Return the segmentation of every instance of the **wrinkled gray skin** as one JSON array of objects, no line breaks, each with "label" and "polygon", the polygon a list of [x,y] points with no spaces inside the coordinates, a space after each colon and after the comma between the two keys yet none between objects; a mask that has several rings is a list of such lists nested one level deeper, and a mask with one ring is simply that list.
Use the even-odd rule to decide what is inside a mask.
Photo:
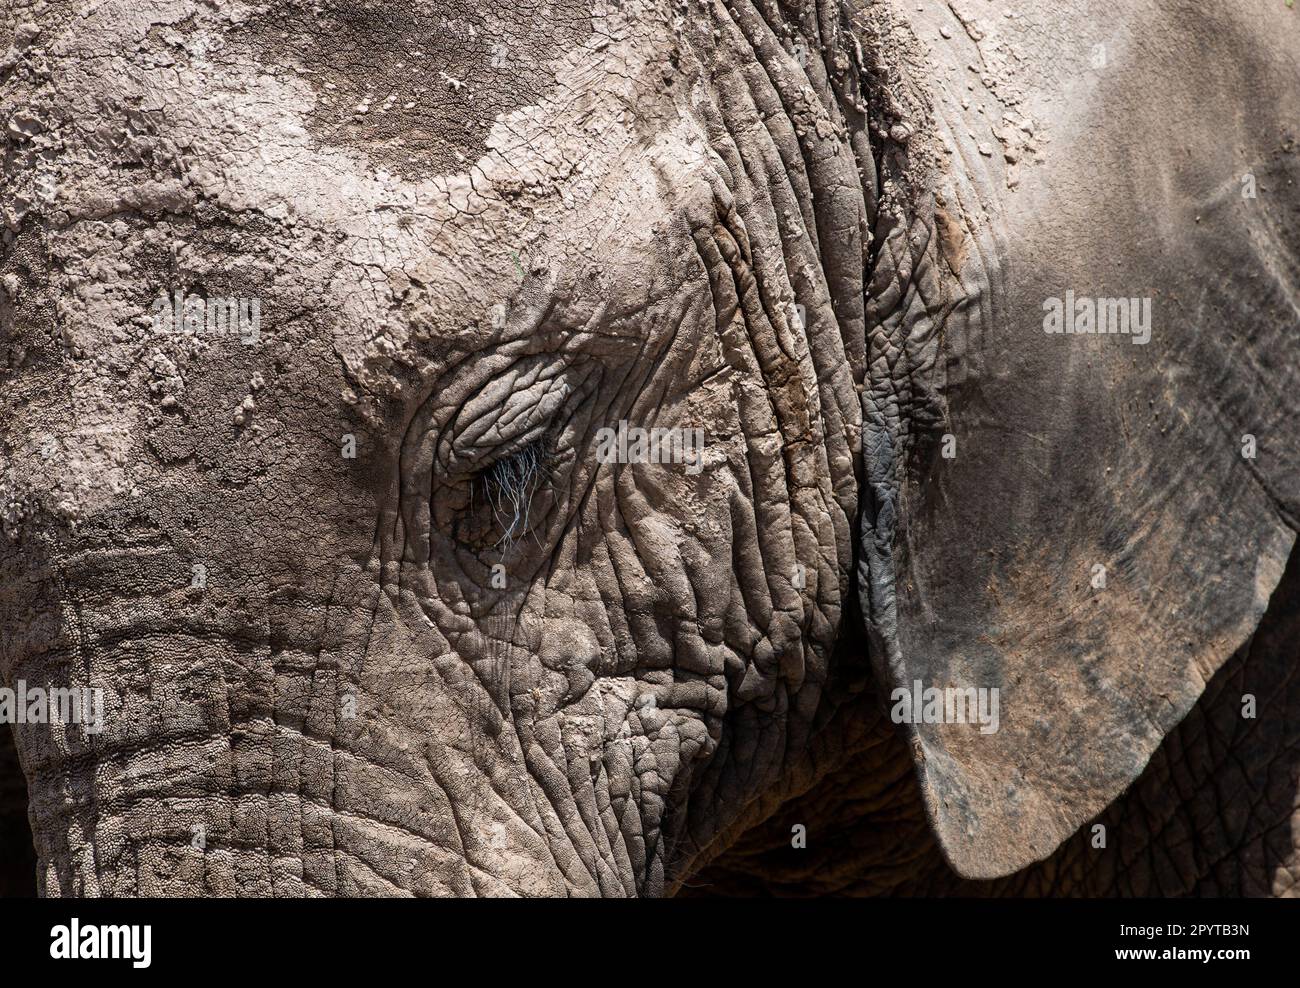
[{"label": "wrinkled gray skin", "polygon": [[[973,2],[555,2],[535,13],[492,4],[3,1],[0,26],[16,39],[0,66],[0,114],[6,122],[0,324],[0,680],[106,690],[106,729],[30,724],[14,729],[43,894],[660,895],[718,875],[812,887],[805,861],[835,861],[834,891],[964,891],[960,879],[1004,879],[1010,891],[1294,891],[1297,723],[1292,635],[1244,649],[1283,574],[1300,512],[1298,449],[1300,20],[1278,0],[1226,4]],[[150,327],[150,301],[174,291],[260,299],[260,342],[161,335]],[[888,691],[913,682],[1001,689],[1001,729],[889,723]],[[1153,299],[1152,341],[1043,333],[1043,302],[1065,294]],[[704,430],[702,466],[599,462],[597,430],[619,423]],[[1147,803],[1121,793],[1147,770],[1183,827],[1124,824]],[[1191,743],[1197,723],[1239,726],[1210,756]],[[1236,777],[1237,747],[1264,738],[1273,761]],[[786,855],[755,870],[717,858],[728,850]],[[1087,823],[1104,811],[1118,837],[1095,849]],[[808,850],[787,847],[794,822],[809,827]],[[1242,719],[1242,693],[1257,693],[1258,717]]]}]

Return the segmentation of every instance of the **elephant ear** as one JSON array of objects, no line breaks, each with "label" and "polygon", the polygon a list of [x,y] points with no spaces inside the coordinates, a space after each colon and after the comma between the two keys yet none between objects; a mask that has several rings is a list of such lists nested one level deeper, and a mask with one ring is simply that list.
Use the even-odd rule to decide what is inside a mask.
[{"label": "elephant ear", "polygon": [[[1083,97],[1091,102],[1019,175],[1019,187],[988,215],[957,169],[939,180],[931,245],[910,237],[920,302],[875,312],[873,355],[923,340],[922,322],[942,320],[930,361],[916,360],[900,388],[898,361],[889,359],[888,402],[874,379],[865,399],[868,487],[860,540],[862,604],[894,720],[909,736],[928,813],[949,863],[965,877],[997,878],[1043,858],[1126,789],[1223,662],[1251,636],[1285,567],[1300,510],[1300,168],[1278,108],[1300,105],[1294,55],[1266,74],[1247,58],[1222,60],[1221,74],[1185,96],[1158,100],[1125,98],[1139,92],[1184,93],[1189,85],[1182,43],[1131,55]],[[1077,309],[1099,298],[1150,300],[1150,333],[1071,334],[1047,332],[1069,291]],[[991,171],[987,187],[1003,187],[1006,175],[955,134],[953,160]],[[1273,696],[1243,696],[1243,714],[1265,725],[1284,715]],[[962,724],[958,694],[924,694],[944,688],[992,690]],[[919,422],[915,409],[926,406],[937,422]],[[1258,95],[1229,105],[1230,93]]]}]

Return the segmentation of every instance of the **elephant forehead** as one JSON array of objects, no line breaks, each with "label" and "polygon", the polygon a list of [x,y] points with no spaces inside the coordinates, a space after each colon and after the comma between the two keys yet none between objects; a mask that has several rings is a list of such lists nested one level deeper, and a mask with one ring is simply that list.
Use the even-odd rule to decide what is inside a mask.
[{"label": "elephant forehead", "polygon": [[[537,102],[555,85],[554,61],[588,43],[601,22],[590,0],[555,0],[525,9],[505,2],[357,0],[290,0],[264,5],[234,1],[218,5],[189,0],[167,0],[143,6],[130,0],[111,0],[89,6],[67,31],[52,12],[35,18],[49,21],[36,43],[84,76],[153,73],[160,94],[185,88],[186,76],[200,78],[211,89],[219,89],[235,74],[304,82],[313,95],[305,124],[321,142],[360,148],[377,164],[414,171],[446,173],[480,156],[495,118]],[[273,102],[262,108],[273,116],[281,107]]]},{"label": "elephant forehead", "polygon": [[[594,34],[588,13],[585,35],[554,52],[520,44],[509,57],[546,67],[547,86],[517,87],[512,102],[485,98],[465,113],[485,124],[484,133],[449,156],[397,152],[398,145],[363,129],[365,119],[395,120],[420,108],[381,94],[400,60],[348,61],[356,45],[336,37],[340,23],[377,37],[412,18],[433,18],[412,34],[426,57],[470,57],[461,50],[488,50],[486,25],[508,33],[509,22],[481,13],[435,32],[455,8],[387,13],[379,6],[323,4],[307,15],[294,49],[269,57],[289,42],[270,14],[234,13],[224,26],[210,10],[191,11],[189,28],[154,31],[127,9],[97,8],[90,31],[49,41],[63,51],[70,115],[89,119],[93,107],[111,106],[97,132],[62,144],[56,204],[69,214],[67,250],[93,250],[76,233],[127,207],[154,217],[151,240],[171,243],[185,276],[147,251],[118,253],[119,289],[133,281],[141,298],[218,283],[261,298],[268,337],[281,313],[325,312],[335,348],[356,379],[373,378],[369,369],[408,345],[414,323],[437,344],[469,353],[498,341],[507,310],[518,333],[536,328],[527,313],[552,312],[555,298],[617,318],[673,294],[688,276],[701,276],[689,247],[690,227],[712,203],[703,130],[689,115],[680,114],[662,85],[663,41],[647,22],[623,20],[616,37]],[[436,81],[439,101],[489,81],[426,66],[416,75]],[[75,58],[86,44],[105,45],[114,37],[138,41],[128,61]],[[73,320],[74,343],[88,350],[103,347],[106,318]],[[350,73],[370,71],[369,94],[341,106],[340,64]],[[132,167],[106,167],[101,139],[115,146],[107,159],[128,158]],[[205,210],[209,218],[190,231],[183,218]],[[325,126],[330,106],[340,114]]]},{"label": "elephant forehead", "polygon": [[555,63],[571,52],[589,46],[594,29],[592,0],[561,0],[522,7],[511,3],[468,0],[397,2],[393,0],[292,0],[253,12],[244,26],[249,49],[267,63],[302,66],[316,97],[308,126],[321,140],[363,148],[369,159],[397,170],[451,172],[482,155],[495,118],[537,103],[555,86]]},{"label": "elephant forehead", "polygon": [[[214,165],[245,156],[273,160],[303,144],[348,150],[368,168],[417,182],[431,176],[464,173],[503,142],[491,139],[500,122],[509,121],[519,136],[544,124],[557,142],[574,161],[590,150],[588,138],[608,125],[614,101],[626,120],[653,118],[644,101],[678,50],[665,27],[667,15],[652,2],[627,15],[618,7],[596,10],[588,0],[556,0],[536,10],[452,0],[435,4],[326,0],[255,6],[232,1],[217,8],[194,0],[166,0],[143,11],[127,0],[106,0],[81,16],[73,32],[57,21],[22,24],[23,35],[71,102],[62,110],[100,117],[97,136],[110,139],[123,117],[138,141],[147,137],[151,120],[160,124],[179,150]],[[521,183],[547,177],[520,162]],[[514,156],[526,158],[535,139],[515,143]],[[546,161],[558,164],[552,147]]]}]

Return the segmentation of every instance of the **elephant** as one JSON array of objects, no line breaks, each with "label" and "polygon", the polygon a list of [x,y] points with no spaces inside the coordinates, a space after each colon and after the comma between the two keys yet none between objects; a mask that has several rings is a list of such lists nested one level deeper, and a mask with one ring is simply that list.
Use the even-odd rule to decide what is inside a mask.
[{"label": "elephant", "polygon": [[890,0],[551,0],[530,10],[495,1],[5,0],[0,100],[6,143],[0,199],[0,683],[11,697],[0,768],[12,889],[49,896],[1296,895],[1299,869],[1296,529],[1300,513],[1300,14],[1279,0],[1237,2]]}]

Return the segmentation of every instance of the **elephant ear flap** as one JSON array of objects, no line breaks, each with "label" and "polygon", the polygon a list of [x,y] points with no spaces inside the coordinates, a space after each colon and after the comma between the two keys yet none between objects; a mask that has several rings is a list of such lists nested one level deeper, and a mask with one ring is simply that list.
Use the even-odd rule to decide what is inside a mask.
[{"label": "elephant ear flap", "polygon": [[[1001,412],[975,416],[975,425],[956,434],[958,456],[935,464],[903,490],[891,552],[879,552],[878,531],[865,527],[878,570],[892,562],[892,596],[877,583],[865,602],[892,719],[910,739],[927,811],[948,860],[961,875],[973,878],[1001,877],[1045,857],[1135,781],[1167,732],[1187,714],[1216,670],[1254,631],[1283,572],[1295,536],[1269,490],[1214,421],[1211,404],[1164,409],[1165,434],[1140,444],[1124,441],[1125,421],[1091,387],[1091,379],[1069,383],[1074,401],[1026,391],[1000,398]],[[1036,422],[1034,429],[1015,433],[993,426],[995,422]],[[1255,699],[1259,717],[1278,717],[1262,695]],[[1244,696],[1243,716],[1256,713]]]},{"label": "elephant ear flap", "polygon": [[[943,420],[933,436],[910,435],[868,401],[864,448],[869,476],[860,535],[859,585],[876,668],[884,683],[889,715],[910,742],[928,814],[949,863],[966,878],[999,878],[1043,858],[1119,796],[1140,774],[1164,737],[1191,710],[1213,673],[1252,635],[1285,568],[1300,511],[1299,328],[1284,291],[1263,291],[1248,321],[1229,281],[1161,292],[1148,344],[1120,336],[1045,334],[1042,300],[1054,294],[1051,284],[1024,284],[1007,305],[1008,318],[982,332],[980,377],[939,383]],[[1260,270],[1251,248],[1226,236],[1214,247],[1229,270]],[[1281,717],[1264,695],[1243,698],[1243,716]],[[1074,272],[1063,283],[1088,284],[1087,272]],[[1206,268],[1192,256],[1185,271]]]}]

